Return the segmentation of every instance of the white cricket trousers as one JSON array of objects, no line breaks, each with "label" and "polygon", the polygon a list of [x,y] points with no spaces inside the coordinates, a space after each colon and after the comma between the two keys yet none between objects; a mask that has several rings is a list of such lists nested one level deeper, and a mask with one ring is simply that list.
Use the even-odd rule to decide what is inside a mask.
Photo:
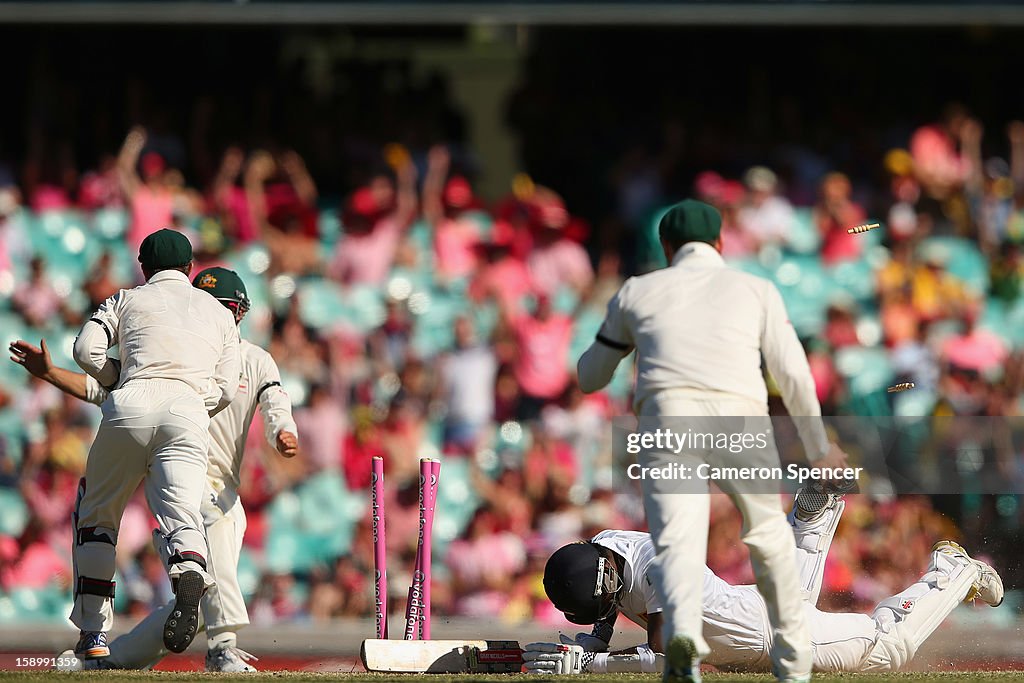
[{"label": "white cricket trousers", "polygon": [[74,514],[75,535],[73,550],[75,581],[75,601],[70,620],[83,631],[108,631],[113,625],[112,599],[114,595],[115,549],[123,509],[141,481],[143,485],[149,507],[157,521],[172,582],[187,570],[200,571],[209,587],[215,582],[206,571],[207,546],[199,508],[206,482],[209,418],[202,398],[182,382],[171,380],[135,380],[112,392],[102,406],[103,418],[89,455]]},{"label": "white cricket trousers", "polygon": [[[238,582],[237,567],[247,520],[240,500],[235,495],[233,507],[225,514],[215,503],[216,495],[206,490],[202,510],[210,552],[209,570],[217,582],[203,597],[201,604],[201,617],[200,630],[206,630],[208,638],[227,631],[238,631],[249,623],[245,602]],[[150,669],[169,653],[163,645],[163,628],[173,606],[173,601],[154,610],[129,631],[110,642],[110,656],[106,661],[119,669]]]},{"label": "white cricket trousers", "polygon": [[[812,666],[812,651],[794,553],[794,535],[784,513],[778,493],[749,493],[735,490],[734,482],[723,481],[718,484],[739,509],[743,517],[742,540],[749,550],[758,590],[765,600],[772,630],[771,656],[773,673],[778,677],[810,675]],[[702,635],[703,575],[706,558],[710,500],[706,482],[699,493],[672,492],[650,480],[642,479],[645,513],[656,551],[651,575],[665,607],[664,642],[679,634],[691,638],[702,660],[710,651]],[[741,399],[700,400],[693,397],[693,392],[662,392],[643,401],[639,417],[706,417],[749,416],[767,420],[764,405]],[[642,468],[664,461],[664,456],[642,450],[637,459]],[[704,458],[684,453],[678,456],[678,461],[691,467],[693,473]]]}]

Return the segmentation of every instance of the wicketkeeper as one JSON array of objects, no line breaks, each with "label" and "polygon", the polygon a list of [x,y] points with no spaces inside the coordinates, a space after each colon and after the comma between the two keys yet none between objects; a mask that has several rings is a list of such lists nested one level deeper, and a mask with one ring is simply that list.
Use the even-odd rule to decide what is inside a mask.
[{"label": "wicketkeeper", "polygon": [[[880,602],[870,615],[851,613],[829,613],[816,609],[827,554],[845,504],[836,495],[806,491],[799,493],[789,520],[794,532],[803,612],[809,625],[814,671],[876,672],[898,670],[911,660],[921,645],[958,604],[978,599],[994,607],[1003,600],[1003,584],[997,572],[988,564],[971,558],[958,544],[945,540],[935,544],[926,573],[904,591]],[[532,673],[657,672],[663,668],[660,631],[664,609],[648,578],[656,554],[649,534],[630,531],[604,531],[588,541],[569,545],[557,550],[547,563],[544,579],[545,590],[555,606],[573,623],[595,625],[590,633],[578,633],[574,640],[561,635],[561,643],[535,643],[525,646],[526,670]],[[772,639],[765,602],[753,585],[731,586],[704,566],[702,619],[703,635],[711,649],[704,661],[724,670],[760,672],[769,670]],[[648,641],[632,648],[609,653],[609,642],[619,613],[648,631]]]}]

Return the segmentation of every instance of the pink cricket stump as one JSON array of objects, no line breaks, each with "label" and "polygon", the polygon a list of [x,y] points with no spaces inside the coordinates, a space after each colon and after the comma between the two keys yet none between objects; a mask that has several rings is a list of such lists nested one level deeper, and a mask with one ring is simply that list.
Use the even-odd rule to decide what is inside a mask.
[{"label": "pink cricket stump", "polygon": [[431,577],[432,555],[432,530],[436,501],[436,496],[441,464],[439,460],[429,460],[430,468],[429,484],[427,488],[428,497],[425,508],[425,523],[426,531],[422,553],[422,569],[424,576],[424,580],[422,592],[422,610],[420,620],[420,638],[428,641],[431,637],[430,625],[431,621]]},{"label": "pink cricket stump", "polygon": [[376,636],[379,640],[388,638],[388,623],[386,553],[385,509],[384,504],[384,468],[383,457],[372,457],[372,528],[375,572],[375,600]]},{"label": "pink cricket stump", "polygon": [[420,460],[419,511],[419,530],[415,563],[412,582],[407,599],[405,640],[414,640],[422,633],[425,607],[424,593],[429,583],[430,573],[430,549],[433,514],[432,485],[436,478],[432,471],[431,460],[425,458]]}]

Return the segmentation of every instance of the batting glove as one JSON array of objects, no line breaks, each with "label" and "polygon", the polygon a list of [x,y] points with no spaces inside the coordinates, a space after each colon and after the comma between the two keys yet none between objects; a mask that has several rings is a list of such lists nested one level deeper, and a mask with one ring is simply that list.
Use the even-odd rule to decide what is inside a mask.
[{"label": "batting glove", "polygon": [[564,645],[577,645],[583,648],[587,652],[595,652],[593,653],[606,652],[608,649],[608,643],[600,638],[589,633],[580,632],[576,634],[574,639],[570,638],[564,634],[560,634],[560,642]]},{"label": "batting glove", "polygon": [[532,643],[525,646],[523,654],[524,666],[527,673],[552,675],[559,674],[579,674],[587,672],[590,664],[593,660],[594,653],[587,653],[580,645],[568,645],[552,643]]}]

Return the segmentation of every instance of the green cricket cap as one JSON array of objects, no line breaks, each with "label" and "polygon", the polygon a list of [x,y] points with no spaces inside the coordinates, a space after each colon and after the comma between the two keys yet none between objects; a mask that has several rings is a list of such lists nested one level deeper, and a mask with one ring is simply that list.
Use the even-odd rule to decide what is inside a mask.
[{"label": "green cricket cap", "polygon": [[696,200],[686,199],[672,206],[662,218],[659,224],[659,232],[660,238],[672,244],[679,244],[696,241],[714,243],[720,237],[721,223],[721,215],[715,208],[708,204]]},{"label": "green cricket cap", "polygon": [[247,292],[243,281],[236,272],[222,267],[213,267],[202,270],[193,280],[193,286],[209,293],[217,299],[231,301],[248,301]]},{"label": "green cricket cap", "polygon": [[190,242],[182,233],[169,229],[162,229],[147,236],[141,244],[138,259],[143,268],[152,271],[180,267],[189,264],[192,260],[192,248]]}]

